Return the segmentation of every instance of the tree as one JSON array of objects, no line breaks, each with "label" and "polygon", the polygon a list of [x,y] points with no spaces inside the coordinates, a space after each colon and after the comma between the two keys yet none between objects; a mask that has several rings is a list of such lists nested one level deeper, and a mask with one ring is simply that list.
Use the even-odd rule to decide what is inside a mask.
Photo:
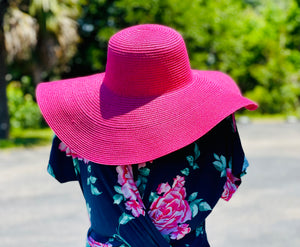
[{"label": "tree", "polygon": [[[252,98],[260,103],[260,112],[265,113],[274,113],[295,114],[299,114],[300,84],[300,76],[299,72],[300,66],[299,37],[298,38],[300,12],[297,2],[293,0],[275,2],[270,0],[265,0],[263,5],[258,8],[258,13],[263,17],[261,24],[256,33],[260,40],[255,44],[259,48],[261,54],[255,53],[261,57],[259,62],[255,61],[249,67],[249,73],[256,82],[255,88],[247,93],[247,96]],[[256,37],[251,37],[252,40]]]},{"label": "tree", "polygon": [[80,14],[81,8],[77,0],[68,0],[64,1],[52,0],[0,0],[0,22],[1,26],[0,33],[0,138],[7,138],[9,133],[9,116],[7,106],[6,83],[5,79],[8,65],[11,71],[16,71],[22,76],[27,75],[31,76],[34,87],[45,78],[51,76],[60,76],[61,72],[66,70],[68,61],[72,58],[75,53],[79,39],[76,20]]},{"label": "tree", "polygon": [[78,0],[68,0],[64,1],[52,0],[32,0],[29,9],[30,15],[34,17],[38,24],[38,29],[37,34],[38,40],[33,52],[32,65],[31,69],[35,86],[36,85],[48,76],[52,74],[58,76],[67,69],[66,65],[76,52],[77,46],[79,39],[76,20],[82,11]]},{"label": "tree", "polygon": [[7,103],[6,86],[6,52],[4,40],[4,31],[3,26],[4,20],[4,16],[7,10],[8,6],[8,1],[6,0],[0,0],[0,139],[4,139],[8,138],[9,134],[9,122],[8,107]]},{"label": "tree", "polygon": [[31,76],[35,86],[44,79],[50,76],[59,76],[61,72],[67,69],[67,64],[76,52],[77,45],[79,41],[79,37],[77,31],[77,24],[76,20],[80,14],[81,8],[77,0],[68,0],[64,1],[52,0],[12,0],[6,14],[4,25],[5,27],[5,36],[8,62],[10,63],[10,68],[17,70],[22,75],[26,74]]}]

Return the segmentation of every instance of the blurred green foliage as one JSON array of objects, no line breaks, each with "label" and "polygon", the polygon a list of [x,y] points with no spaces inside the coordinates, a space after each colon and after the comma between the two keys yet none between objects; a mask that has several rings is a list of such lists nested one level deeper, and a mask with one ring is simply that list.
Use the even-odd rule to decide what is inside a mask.
[{"label": "blurred green foliage", "polygon": [[28,93],[24,95],[24,93],[21,87],[21,83],[13,81],[7,87],[8,104],[9,110],[10,120],[10,124],[12,128],[19,128],[23,129],[30,128],[37,128],[41,127],[42,119],[40,111],[31,94]]},{"label": "blurred green foliage", "polygon": [[[105,71],[107,46],[109,38],[119,30],[132,25],[146,23],[155,23],[167,25],[179,31],[185,39],[190,58],[192,68],[203,70],[220,70],[232,76],[239,85],[243,93],[260,104],[258,111],[263,114],[300,114],[300,0],[280,0],[276,1],[268,0],[195,0],[191,1],[175,0],[79,0],[72,1],[72,5],[80,5],[76,10],[76,14],[73,18],[78,24],[77,32],[80,38],[77,45],[77,51],[64,67],[64,71],[47,68],[45,80],[70,77],[81,76]],[[20,81],[22,85],[10,84],[8,90],[9,94],[11,121],[13,126],[27,127],[38,126],[41,122],[37,107],[34,102],[34,91],[35,85],[31,76],[22,71],[22,66],[12,66],[19,64],[15,61],[11,66],[12,80]],[[52,32],[59,32],[59,28],[52,28]],[[74,53],[74,45],[71,49]]]},{"label": "blurred green foliage", "polygon": [[30,147],[44,145],[49,145],[49,144],[53,138],[53,133],[51,129],[50,128],[36,129],[21,129],[17,128],[19,129],[12,129],[10,133],[10,138],[5,140],[0,140],[0,149],[6,148],[23,147]]},{"label": "blurred green foliage", "polygon": [[191,1],[173,0],[160,1],[156,0],[122,0],[112,1],[84,0],[83,15],[79,21],[82,40],[78,53],[72,61],[72,70],[68,76],[75,76],[85,74],[94,73],[105,70],[106,54],[107,43],[111,35],[120,29],[132,25],[146,23],[159,23],[173,27],[183,35],[187,45],[192,67],[196,69],[207,70],[220,70],[231,75],[239,85],[242,92],[260,104],[259,113],[273,113],[292,114],[299,113],[300,85],[300,39],[298,34],[300,30],[300,17],[299,2],[292,0],[273,1],[269,0],[256,1],[252,0],[237,1],[233,0],[218,0],[214,1],[200,0]]}]

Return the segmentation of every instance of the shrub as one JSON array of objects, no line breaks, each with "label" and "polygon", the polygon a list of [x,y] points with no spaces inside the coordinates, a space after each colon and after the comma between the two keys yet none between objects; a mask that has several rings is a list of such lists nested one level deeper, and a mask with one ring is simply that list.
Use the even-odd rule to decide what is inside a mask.
[{"label": "shrub", "polygon": [[21,88],[21,83],[16,81],[12,81],[7,87],[8,104],[9,110],[10,120],[10,124],[12,128],[24,128],[22,129],[31,128],[40,128],[42,121],[42,117],[39,109],[37,104],[33,99],[32,95],[28,94],[24,94]]}]

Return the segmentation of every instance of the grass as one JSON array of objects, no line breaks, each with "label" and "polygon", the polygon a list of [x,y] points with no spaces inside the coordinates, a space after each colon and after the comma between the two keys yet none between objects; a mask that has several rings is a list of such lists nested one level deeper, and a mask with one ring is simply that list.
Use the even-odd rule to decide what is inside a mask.
[{"label": "grass", "polygon": [[[52,140],[54,134],[50,128],[44,128],[42,129],[12,129],[10,134],[10,138],[6,140],[0,140],[0,149],[20,147],[33,147],[38,146],[47,145],[51,144]],[[244,112],[238,112],[236,115],[237,119],[243,116],[247,116],[254,122],[281,122],[286,120],[287,116],[282,114],[270,115],[264,114],[266,115],[251,113],[245,114],[245,110]],[[295,116],[299,118],[299,115],[295,114]]]},{"label": "grass", "polygon": [[253,122],[264,122],[268,123],[268,122],[272,123],[280,122],[284,122],[290,117],[294,117],[300,119],[300,115],[299,112],[288,114],[265,114],[249,111],[244,110],[236,113],[236,118],[238,119],[241,117],[248,117]]},{"label": "grass", "polygon": [[253,122],[281,122],[285,121],[286,117],[287,116],[281,115],[271,115],[265,114],[267,115],[250,114],[236,114],[236,118],[237,120],[242,117],[248,117]]},{"label": "grass", "polygon": [[43,129],[12,129],[10,133],[10,138],[6,140],[0,140],[0,149],[8,148],[23,147],[30,147],[46,145],[51,143],[53,137],[53,133],[51,129],[47,128]]}]

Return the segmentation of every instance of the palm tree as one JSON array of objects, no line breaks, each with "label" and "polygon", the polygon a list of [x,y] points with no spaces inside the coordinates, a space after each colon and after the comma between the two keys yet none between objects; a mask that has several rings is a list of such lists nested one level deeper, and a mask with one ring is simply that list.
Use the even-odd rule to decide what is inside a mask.
[{"label": "palm tree", "polygon": [[[5,77],[7,72],[6,62],[12,63],[18,60],[27,61],[24,67],[20,68],[20,70],[30,71],[35,85],[43,79],[43,75],[47,75],[51,72],[55,74],[61,73],[66,67],[67,62],[74,56],[79,41],[79,37],[77,31],[77,24],[75,20],[80,15],[81,9],[79,4],[79,0],[67,0],[63,1],[53,0],[33,0],[29,1],[15,0],[0,0],[0,139],[7,138],[9,133],[9,121],[6,92],[6,84]],[[20,6],[24,9],[29,10],[27,14],[25,11],[20,10]]]},{"label": "palm tree", "polygon": [[37,25],[35,19],[28,14],[22,11],[17,7],[20,3],[20,1],[6,1],[0,1],[0,3],[5,6],[1,6],[1,16],[2,24],[1,22],[0,41],[0,79],[1,83],[0,92],[1,96],[0,107],[0,138],[4,139],[8,138],[9,134],[9,117],[7,100],[6,89],[6,81],[5,79],[7,71],[7,63],[10,63],[17,59],[26,60],[30,59],[31,55],[31,51],[37,43]]},{"label": "palm tree", "polygon": [[79,42],[79,37],[77,31],[77,24],[75,20],[80,14],[80,8],[79,1],[69,0],[64,1],[52,0],[32,0],[29,10],[30,14],[35,17],[39,25],[38,34],[38,41],[33,54],[33,61],[34,61],[32,69],[33,79],[34,83],[37,84],[43,79],[42,75],[47,73],[54,69],[58,73],[64,70],[68,61],[75,55],[78,42]]}]

